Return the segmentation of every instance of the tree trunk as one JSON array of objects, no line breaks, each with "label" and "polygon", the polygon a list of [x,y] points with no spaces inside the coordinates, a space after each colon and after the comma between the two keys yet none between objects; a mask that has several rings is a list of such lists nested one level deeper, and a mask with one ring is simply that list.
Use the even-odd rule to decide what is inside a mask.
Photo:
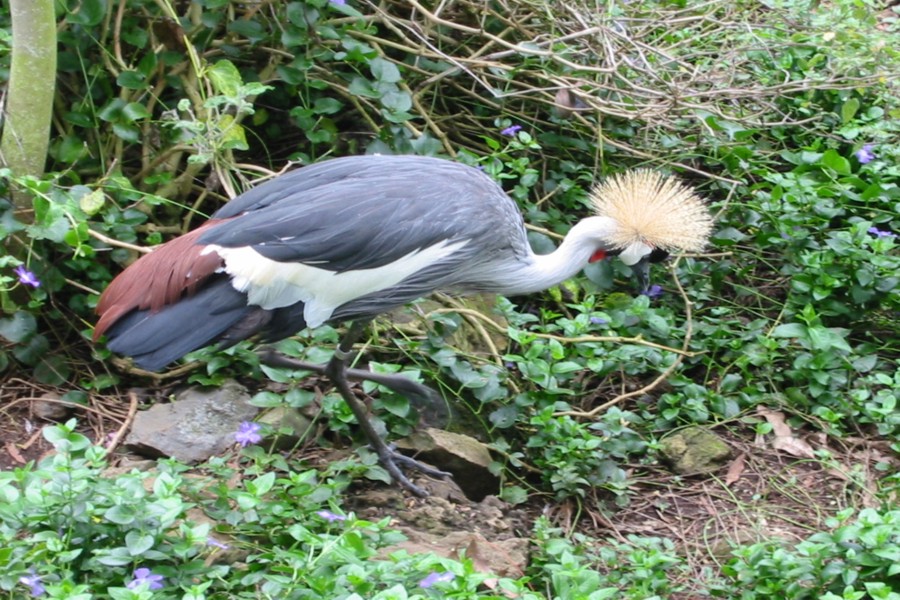
[{"label": "tree trunk", "polygon": [[[56,20],[53,0],[10,0],[12,24],[12,47],[10,77],[7,94],[2,137],[0,141],[0,162],[11,170],[14,176],[42,176],[44,171],[48,147],[55,85],[57,54]],[[12,191],[19,219],[31,222],[31,203],[28,194]]]}]

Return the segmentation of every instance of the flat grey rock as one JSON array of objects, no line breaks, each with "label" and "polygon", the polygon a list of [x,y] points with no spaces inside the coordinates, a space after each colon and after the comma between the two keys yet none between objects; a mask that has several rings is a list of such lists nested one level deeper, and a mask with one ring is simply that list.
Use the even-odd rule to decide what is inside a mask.
[{"label": "flat grey rock", "polygon": [[187,463],[201,462],[222,453],[235,444],[235,434],[241,422],[253,419],[259,409],[250,404],[250,396],[245,387],[230,380],[218,388],[190,388],[177,395],[173,402],[166,404],[157,404],[145,411],[138,412],[125,443],[134,452],[155,457],[172,457]]}]

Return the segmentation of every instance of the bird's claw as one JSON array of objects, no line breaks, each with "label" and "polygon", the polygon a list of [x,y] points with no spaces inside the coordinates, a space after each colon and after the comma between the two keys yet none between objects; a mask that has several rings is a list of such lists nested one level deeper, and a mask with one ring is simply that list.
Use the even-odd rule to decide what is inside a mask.
[{"label": "bird's claw", "polygon": [[394,482],[415,495],[421,497],[426,497],[430,494],[410,481],[400,468],[399,464],[408,469],[413,469],[431,477],[442,478],[452,477],[451,473],[427,465],[415,459],[398,452],[393,444],[385,444],[381,447],[375,449],[379,457],[379,462],[388,471]]}]

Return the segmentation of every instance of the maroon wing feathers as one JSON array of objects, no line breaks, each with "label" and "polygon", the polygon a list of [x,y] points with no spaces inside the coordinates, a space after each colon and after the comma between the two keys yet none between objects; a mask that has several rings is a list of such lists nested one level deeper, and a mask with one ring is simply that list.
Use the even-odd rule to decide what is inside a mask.
[{"label": "maroon wing feathers", "polygon": [[193,293],[201,283],[224,265],[216,252],[201,254],[205,247],[197,244],[198,238],[207,230],[224,220],[212,220],[197,229],[167,242],[139,259],[114,279],[102,294],[95,310],[100,317],[94,329],[93,340],[97,340],[119,319],[133,310],[158,310],[167,305],[175,303],[186,294]]}]

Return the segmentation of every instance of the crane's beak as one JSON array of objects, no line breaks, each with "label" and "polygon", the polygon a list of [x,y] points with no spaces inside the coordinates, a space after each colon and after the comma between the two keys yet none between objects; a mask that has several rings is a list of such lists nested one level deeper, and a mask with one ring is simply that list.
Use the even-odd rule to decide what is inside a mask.
[{"label": "crane's beak", "polygon": [[649,254],[644,256],[636,263],[631,266],[632,272],[638,289],[638,293],[642,294],[648,292],[650,285],[650,269],[651,257]]}]

